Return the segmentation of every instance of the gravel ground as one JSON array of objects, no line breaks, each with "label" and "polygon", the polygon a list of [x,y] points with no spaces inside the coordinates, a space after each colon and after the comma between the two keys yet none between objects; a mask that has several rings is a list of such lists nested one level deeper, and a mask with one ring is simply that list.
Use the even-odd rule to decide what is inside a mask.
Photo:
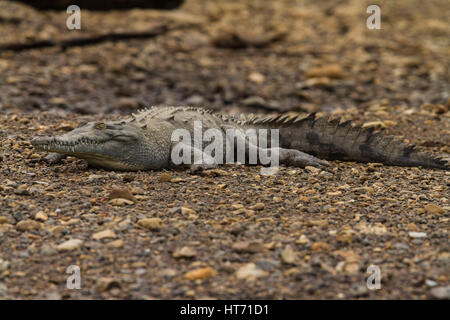
[{"label": "gravel ground", "polygon": [[[450,172],[335,161],[331,170],[283,168],[275,176],[260,176],[260,167],[228,166],[194,175],[182,170],[137,172],[115,172],[88,168],[84,162],[71,157],[52,167],[41,161],[28,142],[33,135],[65,132],[84,120],[115,118],[151,104],[183,104],[207,106],[220,112],[252,112],[313,111],[330,112],[401,136],[430,152],[449,155],[450,138],[450,35],[445,18],[450,12],[449,1],[382,1],[382,30],[366,30],[365,25],[367,2],[354,0],[336,2],[322,1],[216,1],[189,0],[179,11],[165,12],[146,10],[98,13],[82,11],[82,31],[65,31],[65,12],[39,12],[15,3],[0,0],[0,45],[51,39],[55,42],[109,33],[162,30],[160,35],[151,39],[103,42],[92,46],[14,51],[0,50],[0,299],[159,299],[164,298],[211,299],[448,299],[450,295],[449,216]],[[77,265],[81,272],[81,290],[66,289],[67,267]],[[381,289],[367,290],[368,266],[380,267]]]}]

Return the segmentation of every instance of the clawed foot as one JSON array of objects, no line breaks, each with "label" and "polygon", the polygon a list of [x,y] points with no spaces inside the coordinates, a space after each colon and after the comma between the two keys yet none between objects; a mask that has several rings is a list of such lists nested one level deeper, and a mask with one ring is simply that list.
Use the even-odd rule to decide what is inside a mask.
[{"label": "clawed foot", "polygon": [[51,165],[52,165],[60,163],[62,162],[60,161],[64,159],[68,156],[66,155],[61,154],[53,152],[51,153],[50,153],[46,156],[42,158],[42,160]]}]

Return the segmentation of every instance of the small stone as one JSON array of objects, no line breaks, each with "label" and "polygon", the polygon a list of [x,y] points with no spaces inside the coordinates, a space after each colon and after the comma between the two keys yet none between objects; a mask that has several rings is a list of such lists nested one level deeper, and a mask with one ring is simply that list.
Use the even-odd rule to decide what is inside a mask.
[{"label": "small stone", "polygon": [[75,129],[75,126],[69,123],[62,123],[60,124],[53,130],[58,131],[64,131],[66,132],[71,131]]},{"label": "small stone", "polygon": [[425,205],[424,208],[426,212],[434,214],[443,214],[445,213],[445,209],[435,204],[430,204],[432,203]]},{"label": "small stone", "polygon": [[106,277],[102,277],[97,280],[97,286],[100,292],[101,291],[108,291],[114,288],[120,289],[121,286],[119,282],[113,278]]},{"label": "small stone", "polygon": [[316,242],[311,245],[311,250],[316,252],[321,251],[328,251],[332,248],[326,243],[322,242]]},{"label": "small stone", "polygon": [[110,200],[115,199],[125,199],[129,200],[133,202],[136,202],[136,198],[133,195],[129,189],[125,188],[120,188],[116,187],[111,190],[109,194],[109,198]]},{"label": "small stone", "polygon": [[53,256],[53,255],[57,254],[58,251],[55,248],[45,245],[41,247],[40,251],[39,251],[42,256]]},{"label": "small stone", "polygon": [[427,279],[425,282],[425,284],[429,287],[434,287],[438,285],[438,283],[437,282],[433,280]]},{"label": "small stone", "polygon": [[90,182],[97,182],[99,180],[107,177],[106,175],[102,175],[92,174],[93,175],[89,175],[87,181]]},{"label": "small stone", "polygon": [[9,267],[10,266],[10,262],[7,260],[0,259],[0,272],[6,271]]},{"label": "small stone", "polygon": [[168,268],[164,269],[160,271],[159,270],[159,275],[165,277],[163,276],[168,277],[174,277],[177,273],[178,272],[174,269]]},{"label": "small stone", "polygon": [[245,279],[251,281],[255,280],[255,279],[263,277],[268,277],[269,273],[259,268],[253,263],[248,263],[241,267],[236,271],[236,277],[239,279]]},{"label": "small stone", "polygon": [[2,283],[0,283],[0,298],[3,298],[7,296],[7,294],[8,290],[6,285]]},{"label": "small stone", "polygon": [[260,84],[264,82],[265,78],[264,75],[258,72],[252,72],[251,74],[250,72],[249,79],[250,81],[256,83],[256,84]]},{"label": "small stone", "polygon": [[174,208],[171,208],[167,211],[171,214],[181,213],[181,207],[172,207]]},{"label": "small stone", "polygon": [[191,258],[195,257],[197,253],[196,252],[195,250],[189,247],[185,246],[178,250],[177,250],[173,253],[173,257],[176,258]]},{"label": "small stone", "polygon": [[346,263],[344,267],[344,271],[347,273],[352,274],[357,274],[359,272],[359,268],[360,268],[359,264],[355,262],[349,262],[351,263]]},{"label": "small stone", "polygon": [[162,224],[162,220],[159,218],[144,218],[146,219],[142,219],[137,222],[139,226],[152,231],[160,229],[160,228]]},{"label": "small stone", "polygon": [[138,109],[139,106],[139,102],[134,98],[128,97],[119,98],[116,105],[118,109],[127,110],[134,110]]},{"label": "small stone", "polygon": [[186,104],[192,106],[197,106],[201,105],[205,103],[205,98],[199,95],[193,95],[189,97],[188,97],[185,101]]},{"label": "small stone", "polygon": [[160,176],[159,180],[162,182],[170,182],[172,178],[170,174],[168,173],[162,173]]},{"label": "small stone", "polygon": [[116,238],[116,234],[111,229],[107,229],[93,234],[92,238],[96,240],[107,239],[114,239]]},{"label": "small stone", "polygon": [[423,238],[427,237],[427,234],[424,232],[409,232],[409,236],[413,238]]},{"label": "small stone", "polygon": [[348,244],[352,243],[353,239],[353,234],[355,232],[351,229],[343,229],[345,230],[341,230],[338,234],[337,232],[336,239],[337,241],[343,243],[348,243]]},{"label": "small stone", "polygon": [[209,278],[214,277],[217,273],[217,271],[210,267],[207,267],[203,268],[195,269],[193,270],[188,272],[183,276],[188,280],[206,279]]},{"label": "small stone", "polygon": [[334,197],[338,196],[342,196],[342,192],[340,191],[336,191],[334,192],[327,192],[327,195],[330,196]]},{"label": "small stone", "polygon": [[307,71],[306,76],[307,78],[326,77],[334,79],[341,79],[346,77],[345,73],[339,65],[338,65],[332,64],[334,65],[327,65],[319,67],[312,68]]},{"label": "small stone", "polygon": [[308,172],[313,174],[317,174],[320,173],[321,169],[311,166],[306,166],[305,169]]},{"label": "small stone", "polygon": [[[306,81],[299,83],[300,87],[306,88],[310,87],[321,88],[331,87],[332,86],[332,82],[330,78],[326,77],[317,77],[315,78],[307,79]],[[308,109],[312,109],[314,108],[310,108]]]},{"label": "small stone", "polygon": [[443,287],[436,287],[432,289],[431,289],[430,293],[431,291],[432,296],[438,299],[450,299],[450,286],[447,286]]},{"label": "small stone", "polygon": [[117,198],[110,200],[108,203],[115,206],[119,206],[132,205],[134,202],[130,200],[121,198]]},{"label": "small stone", "polygon": [[261,241],[239,241],[241,242],[236,242],[232,247],[234,251],[241,252],[245,252],[254,253],[261,252],[265,249]]},{"label": "small stone", "polygon": [[26,231],[37,230],[41,228],[41,224],[35,221],[27,219],[28,220],[23,220],[17,223],[16,226],[17,230],[24,232]]},{"label": "small stone", "polygon": [[401,250],[408,250],[409,248],[409,246],[407,244],[403,243],[395,243],[393,246],[394,249]]},{"label": "small stone", "polygon": [[379,121],[373,121],[364,123],[362,126],[362,128],[380,128],[385,129],[387,127],[383,121]]},{"label": "small stone", "polygon": [[181,213],[184,214],[196,214],[196,211],[187,207],[181,207]]},{"label": "small stone", "polygon": [[257,203],[249,207],[250,210],[255,210],[260,211],[258,210],[263,210],[265,206],[264,203],[258,202],[260,203]]},{"label": "small stone", "polygon": [[287,245],[283,251],[282,250],[281,257],[282,261],[286,264],[293,264],[297,259],[297,254],[292,248],[290,245]]},{"label": "small stone", "polygon": [[55,248],[59,251],[70,251],[75,250],[81,248],[83,244],[83,240],[77,239],[71,239],[67,241],[62,243]]},{"label": "small stone", "polygon": [[107,243],[107,246],[111,248],[116,248],[116,249],[124,247],[124,241],[121,239],[117,239],[119,240],[110,241],[112,242]]},{"label": "small stone", "polygon": [[266,107],[267,105],[267,103],[265,99],[259,96],[250,96],[241,101],[242,104],[246,106],[253,107]]},{"label": "small stone", "polygon": [[48,216],[45,212],[41,211],[39,211],[35,216],[35,220],[41,221],[43,222],[48,220]]},{"label": "small stone", "polygon": [[310,242],[308,238],[304,235],[301,235],[299,239],[295,242],[298,244],[304,245],[309,243]]},{"label": "small stone", "polygon": [[25,184],[21,184],[23,185],[18,186],[16,190],[14,192],[15,194],[22,195],[29,195],[30,193],[27,185]]},{"label": "small stone", "polygon": [[147,266],[147,263],[143,261],[137,261],[133,263],[130,265],[134,268],[143,268]]}]

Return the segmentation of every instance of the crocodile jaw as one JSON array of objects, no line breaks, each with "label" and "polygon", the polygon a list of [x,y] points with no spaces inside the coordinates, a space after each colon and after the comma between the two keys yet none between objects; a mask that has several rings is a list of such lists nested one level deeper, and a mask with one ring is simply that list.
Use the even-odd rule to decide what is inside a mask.
[{"label": "crocodile jaw", "polygon": [[102,168],[116,170],[140,170],[144,169],[142,166],[134,164],[121,158],[115,157],[109,152],[106,150],[118,150],[116,146],[112,146],[113,142],[109,140],[105,141],[96,141],[91,139],[83,138],[76,140],[70,140],[62,138],[46,137],[37,137],[32,140],[31,143],[36,150],[39,151],[54,152],[83,159],[87,161],[91,166]]}]

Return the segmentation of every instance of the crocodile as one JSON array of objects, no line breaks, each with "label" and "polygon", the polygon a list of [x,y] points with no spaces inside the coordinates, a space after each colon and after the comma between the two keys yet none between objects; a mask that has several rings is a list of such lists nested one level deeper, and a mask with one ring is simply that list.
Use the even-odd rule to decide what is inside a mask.
[{"label": "crocodile", "polygon": [[[174,141],[172,135],[175,129],[184,129],[190,134],[188,142],[195,146],[191,149],[192,159],[196,153],[208,160],[201,163],[193,161],[190,165],[192,170],[215,167],[221,162],[204,153],[205,141],[195,144],[195,123],[201,123],[201,130],[215,129],[224,134],[223,142],[227,142],[226,131],[232,129],[239,133],[231,136],[236,145],[243,141],[247,160],[251,147],[256,150],[278,155],[279,164],[298,167],[314,166],[324,169],[332,165],[326,160],[336,160],[381,163],[394,166],[419,167],[449,170],[450,166],[444,158],[420,151],[413,145],[406,143],[400,138],[376,130],[355,125],[350,121],[345,121],[327,116],[319,116],[315,113],[307,114],[290,114],[264,115],[245,114],[237,116],[225,115],[201,108],[177,106],[147,108],[117,121],[97,121],[81,123],[78,128],[57,137],[37,136],[30,142],[36,150],[48,152],[56,159],[55,154],[60,157],[69,156],[85,159],[90,166],[114,170],[132,171],[141,170],[155,170],[177,166],[173,159],[172,152],[179,141]],[[260,132],[266,132],[276,129],[278,141],[272,142],[271,134],[266,134],[262,140],[252,141],[242,132],[253,128],[261,136]],[[237,150],[223,148],[225,154]],[[258,159],[256,164],[264,164]]]}]

